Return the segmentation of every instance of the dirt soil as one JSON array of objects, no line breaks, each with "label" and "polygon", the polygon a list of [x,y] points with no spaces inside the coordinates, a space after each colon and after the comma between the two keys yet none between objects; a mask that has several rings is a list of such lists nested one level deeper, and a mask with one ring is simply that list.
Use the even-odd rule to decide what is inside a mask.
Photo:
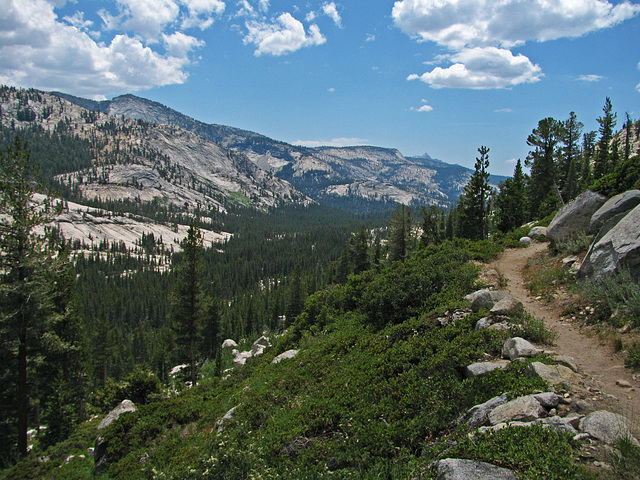
[{"label": "dirt soil", "polygon": [[[530,258],[547,250],[548,243],[533,243],[530,247],[506,250],[495,260],[486,267],[497,271],[504,286],[502,288],[524,304],[526,310],[535,317],[543,320],[546,327],[557,334],[554,344],[544,348],[560,354],[573,357],[577,366],[584,379],[580,386],[576,386],[575,401],[581,400],[589,405],[591,411],[604,409],[623,415],[627,418],[635,436],[640,439],[640,375],[624,367],[624,351],[616,353],[611,340],[602,340],[588,327],[564,314],[571,299],[565,296],[564,301],[560,299],[552,301],[539,297],[535,298],[531,296],[524,283],[524,268]],[[625,380],[632,387],[621,387],[619,383]]]}]

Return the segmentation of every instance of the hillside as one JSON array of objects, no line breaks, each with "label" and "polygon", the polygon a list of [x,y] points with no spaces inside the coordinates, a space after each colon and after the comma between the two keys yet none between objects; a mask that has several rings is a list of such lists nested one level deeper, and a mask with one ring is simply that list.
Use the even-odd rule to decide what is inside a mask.
[{"label": "hillside", "polygon": [[[287,144],[256,133],[232,127],[202,123],[161,104],[132,95],[119,96],[112,100],[97,102],[58,93],[55,94],[86,108],[110,114],[157,124],[169,124],[181,127],[225,147],[245,154],[255,165],[287,181],[316,201],[351,209],[388,208],[390,202],[421,205],[448,206],[456,202],[473,170],[424,157],[418,158],[406,158],[396,149],[366,146],[336,148],[332,147],[307,148]],[[504,177],[493,177],[492,181],[496,186]]]}]

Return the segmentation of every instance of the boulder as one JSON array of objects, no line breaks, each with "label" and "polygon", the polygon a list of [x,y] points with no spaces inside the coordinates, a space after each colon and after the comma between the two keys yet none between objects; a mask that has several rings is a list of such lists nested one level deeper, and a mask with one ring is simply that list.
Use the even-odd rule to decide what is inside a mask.
[{"label": "boulder", "polygon": [[498,302],[509,295],[506,292],[498,290],[481,289],[466,296],[465,299],[471,302],[471,311],[476,312],[483,308],[491,309]]},{"label": "boulder", "polygon": [[562,240],[579,234],[588,232],[592,215],[608,200],[605,196],[590,190],[586,190],[574,200],[560,209],[547,229],[547,237],[552,241]]},{"label": "boulder", "polygon": [[216,421],[216,425],[218,426],[217,432],[220,433],[224,430],[226,425],[234,419],[234,413],[238,406],[236,406],[227,411],[223,417]]},{"label": "boulder", "polygon": [[640,204],[632,210],[598,241],[592,244],[577,274],[578,283],[582,283],[588,279],[597,280],[617,272],[622,268],[627,268],[635,279],[640,277],[640,223]]},{"label": "boulder", "polygon": [[515,421],[529,422],[545,416],[547,413],[545,409],[533,394],[526,396],[517,398],[495,408],[489,412],[488,419],[490,424],[493,425]]},{"label": "boulder", "polygon": [[477,428],[487,423],[489,412],[496,407],[505,404],[507,401],[506,393],[493,398],[482,404],[476,405],[471,408],[457,419],[458,423],[465,423],[472,429]]},{"label": "boulder", "polygon": [[495,305],[491,308],[490,313],[495,316],[503,315],[506,316],[516,315],[521,313],[524,311],[524,307],[523,303],[518,300],[507,294],[507,296],[498,301]]},{"label": "boulder", "polygon": [[507,367],[511,362],[504,360],[496,360],[498,361],[486,362],[479,362],[468,365],[465,370],[465,374],[467,377],[480,376],[490,372],[497,369],[503,369]]},{"label": "boulder", "polygon": [[570,385],[577,384],[580,379],[579,375],[566,366],[560,365],[547,365],[540,362],[532,362],[525,368],[524,375],[531,377],[539,377],[551,385],[555,386]]},{"label": "boulder", "polygon": [[520,337],[513,337],[506,340],[503,346],[502,355],[504,358],[508,358],[512,360],[523,357],[531,357],[542,353],[542,351],[526,340]]},{"label": "boulder", "polygon": [[640,443],[633,437],[628,428],[626,418],[620,415],[607,411],[601,410],[590,413],[580,421],[580,430],[599,440],[608,444],[613,444],[622,439],[629,439],[635,446],[640,446]]},{"label": "boulder", "polygon": [[530,237],[526,236],[519,238],[519,242],[528,246],[531,245],[532,241],[532,240]]},{"label": "boulder", "polygon": [[236,342],[233,340],[231,339],[227,339],[222,343],[221,348],[235,348],[238,346]]},{"label": "boulder", "polygon": [[272,364],[276,364],[282,361],[283,360],[293,358],[298,354],[299,350],[292,350],[294,349],[283,352],[282,354],[281,354],[277,356],[272,360]]},{"label": "boulder", "polygon": [[488,328],[491,324],[491,319],[488,317],[484,317],[482,318],[476,322],[475,326],[475,330],[480,330]]},{"label": "boulder", "polygon": [[541,405],[547,409],[556,408],[559,404],[560,399],[556,393],[552,392],[542,392],[544,393],[533,394],[533,396]]},{"label": "boulder", "polygon": [[516,475],[510,470],[492,465],[484,462],[472,461],[473,460],[448,458],[437,461],[435,465],[437,472],[437,478],[441,480],[517,480]]},{"label": "boulder", "polygon": [[528,235],[531,239],[534,239],[542,236],[546,236],[547,234],[547,227],[537,226],[538,227],[533,227],[530,231]]},{"label": "boulder", "polygon": [[[95,441],[93,452],[95,469],[95,475],[98,476],[102,474],[108,466],[108,459],[107,450],[108,444],[99,434]],[[97,428],[100,430],[104,429],[123,414],[128,412],[132,412],[136,410],[135,404],[129,400],[123,400],[117,407],[110,411],[108,415],[101,421]]]},{"label": "boulder", "polygon": [[629,212],[637,206],[640,205],[640,190],[630,190],[613,197],[606,201],[605,204],[596,211],[591,218],[589,231],[593,234],[598,234],[607,221],[622,214],[623,215]]}]

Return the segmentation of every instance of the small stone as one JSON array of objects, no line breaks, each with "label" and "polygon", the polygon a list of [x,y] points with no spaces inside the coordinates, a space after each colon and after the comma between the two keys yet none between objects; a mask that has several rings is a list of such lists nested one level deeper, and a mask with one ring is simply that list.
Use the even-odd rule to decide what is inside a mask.
[{"label": "small stone", "polygon": [[632,388],[632,385],[627,381],[623,379],[619,379],[616,381],[616,385],[623,388]]}]

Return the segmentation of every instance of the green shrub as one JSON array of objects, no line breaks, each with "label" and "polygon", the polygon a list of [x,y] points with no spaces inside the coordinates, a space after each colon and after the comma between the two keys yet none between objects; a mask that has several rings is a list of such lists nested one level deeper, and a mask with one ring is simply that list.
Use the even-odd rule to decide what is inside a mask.
[{"label": "green shrub", "polygon": [[617,327],[622,326],[627,323],[633,327],[640,327],[640,289],[637,280],[633,278],[626,268],[614,275],[606,276],[597,281],[590,281],[579,287],[579,291],[588,298],[596,307],[596,316],[597,320],[610,323]]},{"label": "green shrub", "polygon": [[627,346],[627,357],[625,360],[625,365],[630,368],[640,369],[640,343],[634,342],[632,346]]},{"label": "green shrub", "polygon": [[594,235],[590,235],[586,233],[581,233],[579,234],[573,235],[561,240],[557,240],[552,243],[553,250],[557,253],[576,255],[580,253],[585,252],[589,249],[594,238]]}]

